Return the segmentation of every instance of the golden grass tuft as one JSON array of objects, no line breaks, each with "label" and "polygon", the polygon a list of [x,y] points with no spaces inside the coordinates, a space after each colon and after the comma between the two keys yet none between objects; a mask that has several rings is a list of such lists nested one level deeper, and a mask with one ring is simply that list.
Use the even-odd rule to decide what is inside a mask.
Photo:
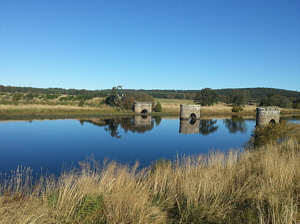
[{"label": "golden grass tuft", "polygon": [[81,163],[81,167],[79,171],[72,170],[63,172],[57,179],[50,176],[41,178],[37,184],[31,185],[30,170],[21,169],[11,177],[2,179],[0,190],[0,223],[262,223],[300,223],[299,211],[300,187],[300,149],[298,141],[290,139],[278,144],[271,144],[255,150],[249,150],[242,152],[238,150],[232,150],[228,153],[212,152],[207,155],[191,156],[179,158],[175,161],[159,160],[153,166],[143,169],[138,169],[138,164],[132,167],[111,162],[101,164],[93,159]]}]

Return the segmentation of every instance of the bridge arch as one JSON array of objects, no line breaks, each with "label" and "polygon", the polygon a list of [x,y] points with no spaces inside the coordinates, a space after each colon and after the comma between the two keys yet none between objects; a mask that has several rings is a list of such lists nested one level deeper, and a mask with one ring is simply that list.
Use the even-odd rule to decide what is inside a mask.
[{"label": "bridge arch", "polygon": [[151,113],[152,111],[152,103],[150,102],[136,102],[138,101],[134,102],[134,112],[137,113]]},{"label": "bridge arch", "polygon": [[180,107],[180,119],[191,119],[195,120],[196,119],[200,119],[200,105],[186,104],[181,104]]},{"label": "bridge arch", "polygon": [[270,124],[274,124],[279,123],[280,117],[280,108],[271,108],[267,107],[269,108],[256,108],[256,126],[260,127],[265,126]]}]

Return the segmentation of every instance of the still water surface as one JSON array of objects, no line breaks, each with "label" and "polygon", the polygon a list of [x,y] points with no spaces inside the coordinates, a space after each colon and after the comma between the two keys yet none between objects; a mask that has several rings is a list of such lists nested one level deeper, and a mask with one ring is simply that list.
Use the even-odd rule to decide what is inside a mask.
[{"label": "still water surface", "polygon": [[[115,160],[122,163],[133,163],[138,160],[141,166],[147,166],[151,164],[156,160],[160,158],[164,158],[173,160],[177,155],[192,155],[209,152],[211,150],[215,150],[226,151],[231,148],[240,148],[250,138],[251,133],[255,126],[255,119],[244,119],[241,117],[235,117],[228,119],[202,119],[195,122],[185,121],[181,121],[177,118],[146,117],[135,116],[137,117],[130,117],[71,119],[45,120],[19,121],[0,121],[0,172],[9,174],[19,166],[28,167],[34,170],[33,173],[39,173],[42,167],[43,171],[58,175],[63,167],[77,166],[79,161],[85,160],[87,156],[93,155],[95,159],[101,161],[105,159]],[[294,118],[293,122],[298,122],[299,118]]]}]

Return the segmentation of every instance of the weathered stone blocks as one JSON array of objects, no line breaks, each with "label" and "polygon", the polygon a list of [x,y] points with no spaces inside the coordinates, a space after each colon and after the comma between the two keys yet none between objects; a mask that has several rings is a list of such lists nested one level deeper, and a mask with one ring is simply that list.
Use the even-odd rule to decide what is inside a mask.
[{"label": "weathered stone blocks", "polygon": [[196,119],[200,119],[200,110],[201,106],[200,105],[186,104],[181,104],[180,107],[180,119],[188,119],[192,118]]},{"label": "weathered stone blocks", "polygon": [[137,127],[151,126],[151,116],[134,116],[134,126]]},{"label": "weathered stone blocks", "polygon": [[151,113],[152,111],[152,103],[150,102],[136,102],[138,101],[134,102],[134,112],[137,113]]},{"label": "weathered stone blocks", "polygon": [[256,108],[257,113],[256,114],[256,126],[260,127],[265,126],[271,123],[279,123],[280,115],[280,108]]},{"label": "weathered stone blocks", "polygon": [[185,119],[181,119],[180,122],[180,128],[179,133],[184,134],[198,134],[199,132],[200,120],[198,120],[190,121]]}]

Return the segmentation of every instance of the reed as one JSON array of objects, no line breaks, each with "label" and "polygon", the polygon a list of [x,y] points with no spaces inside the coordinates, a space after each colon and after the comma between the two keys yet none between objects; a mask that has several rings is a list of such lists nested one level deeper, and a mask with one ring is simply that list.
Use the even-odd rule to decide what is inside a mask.
[{"label": "reed", "polygon": [[37,183],[32,183],[30,169],[20,169],[10,177],[2,177],[0,188],[0,223],[262,223],[300,223],[299,211],[300,189],[300,152],[299,141],[289,139],[277,144],[270,144],[257,149],[244,151],[232,150],[227,153],[219,152],[212,152],[207,155],[189,156],[178,157],[175,161],[160,160],[150,167],[143,169],[138,169],[138,163],[131,167],[113,162],[101,162],[91,159],[80,163],[82,169],[65,171],[58,177],[48,176],[42,176]]}]

